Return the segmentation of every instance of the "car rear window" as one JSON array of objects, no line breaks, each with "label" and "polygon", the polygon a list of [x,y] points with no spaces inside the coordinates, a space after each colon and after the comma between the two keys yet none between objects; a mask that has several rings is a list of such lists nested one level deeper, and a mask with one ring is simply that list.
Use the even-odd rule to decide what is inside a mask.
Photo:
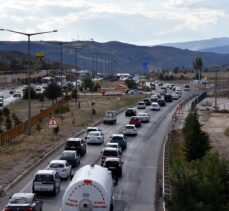
[{"label": "car rear window", "polygon": [[61,158],[74,158],[74,153],[63,153],[61,156]]},{"label": "car rear window", "polygon": [[43,174],[39,174],[35,176],[35,181],[38,182],[53,182],[53,175]]},{"label": "car rear window", "polygon": [[131,126],[127,126],[124,128],[129,129],[133,129],[135,127]]},{"label": "car rear window", "polygon": [[48,166],[51,168],[64,168],[64,164],[58,163],[53,163]]},{"label": "car rear window", "polygon": [[110,151],[107,150],[103,151],[103,156],[117,156],[117,151]]},{"label": "car rear window", "polygon": [[67,141],[67,144],[69,147],[74,146],[79,146],[81,144],[80,141]]},{"label": "car rear window", "polygon": [[32,202],[32,198],[26,197],[14,197],[16,198],[11,198],[9,202],[11,203],[9,204],[30,204]]},{"label": "car rear window", "polygon": [[105,167],[118,167],[119,166],[119,162],[111,161],[106,161],[105,163]]}]

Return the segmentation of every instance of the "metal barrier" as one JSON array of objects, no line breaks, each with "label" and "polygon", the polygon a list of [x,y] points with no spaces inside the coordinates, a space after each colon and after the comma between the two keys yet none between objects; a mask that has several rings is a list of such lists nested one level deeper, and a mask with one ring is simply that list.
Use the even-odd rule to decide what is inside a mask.
[{"label": "metal barrier", "polygon": [[[25,132],[28,128],[28,120],[25,121],[10,129],[4,132],[0,135],[0,145],[4,145],[5,144],[17,136]],[[39,122],[43,119],[51,114],[55,108],[63,104],[66,100],[64,98],[56,103],[44,110],[39,113],[31,118],[31,122],[32,126],[33,126]]]}]

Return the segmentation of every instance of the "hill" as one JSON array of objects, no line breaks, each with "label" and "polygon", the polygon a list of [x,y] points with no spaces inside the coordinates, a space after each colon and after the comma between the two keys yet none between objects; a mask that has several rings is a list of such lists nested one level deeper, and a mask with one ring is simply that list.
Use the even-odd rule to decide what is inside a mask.
[{"label": "hill", "polygon": [[[225,37],[221,37],[223,38],[216,38],[203,40],[193,41],[184,42],[172,43],[161,44],[161,46],[167,46],[174,47],[182,49],[187,49],[195,51],[202,51],[204,49],[213,49],[222,46],[229,45],[229,38]],[[217,53],[216,51],[215,53]]]},{"label": "hill", "polygon": [[[229,55],[225,54],[220,54],[178,49],[179,48],[160,46],[139,46],[113,41],[105,43],[100,43],[92,41],[74,41],[66,44],[63,48],[63,62],[75,65],[76,61],[75,50],[70,48],[72,48],[83,45],[83,48],[78,49],[78,58],[77,62],[79,67],[82,69],[93,69],[97,72],[126,72],[133,73],[142,71],[142,65],[146,60],[148,63],[157,67],[163,68],[186,67],[191,68],[196,57],[202,57],[205,67],[216,65],[225,65],[229,64]],[[60,61],[60,46],[46,42],[32,42],[31,47],[31,52],[33,56],[38,51],[43,51],[45,54],[45,58],[54,61]],[[27,53],[27,42],[2,42],[0,44],[0,51],[12,50]]]}]

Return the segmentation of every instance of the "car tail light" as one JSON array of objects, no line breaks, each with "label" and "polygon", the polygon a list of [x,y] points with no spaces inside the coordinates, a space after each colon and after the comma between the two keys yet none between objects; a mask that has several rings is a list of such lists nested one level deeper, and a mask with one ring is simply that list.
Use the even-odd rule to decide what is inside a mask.
[{"label": "car tail light", "polygon": [[12,209],[9,208],[5,208],[5,211],[10,211]]},{"label": "car tail light", "polygon": [[33,211],[33,208],[26,208],[26,211]]},{"label": "car tail light", "polygon": [[64,167],[63,172],[67,172],[67,168],[65,168]]}]

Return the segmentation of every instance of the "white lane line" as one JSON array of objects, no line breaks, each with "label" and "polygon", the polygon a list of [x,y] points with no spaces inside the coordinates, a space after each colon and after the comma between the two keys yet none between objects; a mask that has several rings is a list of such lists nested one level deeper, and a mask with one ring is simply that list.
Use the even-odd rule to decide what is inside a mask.
[{"label": "white lane line", "polygon": [[28,188],[32,183],[32,179],[25,187],[24,185],[24,189],[23,187],[19,192],[24,192],[24,190]]}]

